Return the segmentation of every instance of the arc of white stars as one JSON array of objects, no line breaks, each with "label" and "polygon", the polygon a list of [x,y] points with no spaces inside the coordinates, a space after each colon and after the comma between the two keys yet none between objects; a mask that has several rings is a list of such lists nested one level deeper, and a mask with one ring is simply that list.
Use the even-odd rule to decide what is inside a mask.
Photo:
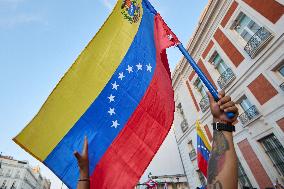
[{"label": "arc of white stars", "polygon": [[140,70],[142,70],[142,65],[140,63],[136,65],[137,67],[138,72]]},{"label": "arc of white stars", "polygon": [[149,63],[149,65],[146,65],[147,69],[147,71],[151,72],[152,71],[152,67]]},{"label": "arc of white stars", "polygon": [[113,99],[116,97],[111,94],[108,98],[109,99],[109,103],[112,102],[116,101]]},{"label": "arc of white stars", "polygon": [[112,82],[112,89],[118,90],[117,89],[119,85],[116,83],[116,80],[113,84]]},{"label": "arc of white stars", "polygon": [[124,76],[125,77],[122,71],[120,74],[119,72],[119,77],[117,77],[121,80],[123,80]]},{"label": "arc of white stars", "polygon": [[112,126],[110,126],[116,128],[120,125],[117,120],[113,121],[112,122]]},{"label": "arc of white stars", "polygon": [[126,69],[128,72],[129,73],[133,72],[133,67],[128,65],[128,68]]},{"label": "arc of white stars", "polygon": [[110,108],[108,112],[110,115],[111,117],[113,114],[117,114],[115,112],[115,109],[114,108]]}]

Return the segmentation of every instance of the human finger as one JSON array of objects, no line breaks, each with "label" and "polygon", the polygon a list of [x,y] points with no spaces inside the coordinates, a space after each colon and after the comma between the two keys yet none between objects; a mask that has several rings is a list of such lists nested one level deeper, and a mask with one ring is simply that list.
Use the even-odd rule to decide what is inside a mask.
[{"label": "human finger", "polygon": [[230,107],[234,106],[236,104],[232,101],[228,101],[230,102],[226,102],[226,103],[221,105],[220,108],[222,110],[223,110]]},{"label": "human finger", "polygon": [[230,106],[232,107],[225,108],[224,111],[227,112],[231,112],[235,114],[239,113],[238,112],[238,108],[235,106]]},{"label": "human finger", "polygon": [[218,96],[220,99],[224,97],[225,96],[225,92],[226,91],[222,90],[218,92]]},{"label": "human finger", "polygon": [[218,105],[221,106],[226,103],[230,101],[231,101],[231,97],[229,96],[225,96],[218,101]]},{"label": "human finger", "polygon": [[88,143],[87,136],[84,137],[84,141],[83,152],[81,153],[85,154],[88,154]]},{"label": "human finger", "polygon": [[82,157],[81,156],[79,153],[80,152],[75,151],[74,154],[74,155],[79,163],[79,161],[80,161]]},{"label": "human finger", "polygon": [[213,104],[215,102],[213,97],[209,91],[205,92],[207,93],[209,100],[210,104]]}]

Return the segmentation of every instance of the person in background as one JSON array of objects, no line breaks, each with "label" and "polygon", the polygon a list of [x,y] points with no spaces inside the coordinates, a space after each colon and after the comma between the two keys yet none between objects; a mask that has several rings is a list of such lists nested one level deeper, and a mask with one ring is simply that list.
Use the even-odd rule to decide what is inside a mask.
[{"label": "person in background", "polygon": [[[237,174],[237,158],[233,143],[233,138],[232,131],[234,131],[234,127],[233,124],[236,120],[238,115],[238,110],[234,102],[232,101],[230,96],[225,96],[225,94],[222,90],[219,94],[219,101],[215,102],[213,98],[209,92],[208,94],[210,102],[210,106],[211,112],[213,116],[213,143],[210,157],[208,167],[208,176],[207,180],[208,182],[207,189],[238,189]],[[89,170],[88,147],[88,142],[86,137],[85,137],[83,150],[81,155],[77,151],[73,153],[77,160],[79,168],[80,175],[78,181],[77,189],[90,189]],[[229,119],[224,112],[231,112],[235,114],[234,118]]]}]

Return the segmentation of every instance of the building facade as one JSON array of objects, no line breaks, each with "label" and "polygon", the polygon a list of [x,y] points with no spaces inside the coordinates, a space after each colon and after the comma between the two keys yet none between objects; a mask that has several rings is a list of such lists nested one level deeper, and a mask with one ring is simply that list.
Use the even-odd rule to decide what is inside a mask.
[{"label": "building facade", "polygon": [[[157,183],[157,186],[154,188],[157,189],[189,189],[188,183],[187,180],[186,175],[182,174],[176,174],[174,175],[168,175],[152,176],[154,175],[149,176],[149,178]],[[148,188],[144,182],[143,184],[139,184],[134,188],[137,189],[146,189]]]},{"label": "building facade", "polygon": [[0,189],[50,189],[51,181],[45,178],[41,175],[39,167],[31,168],[27,161],[22,161],[16,160],[11,157],[5,156],[0,156]]},{"label": "building facade", "polygon": [[[211,0],[203,13],[196,30],[187,47],[188,51],[209,79],[218,90],[223,89],[236,102],[240,112],[236,125],[236,131],[234,135],[234,142],[239,161],[239,183],[240,189],[244,186],[259,188],[272,187],[277,180],[283,184],[284,168],[284,62],[284,14],[283,0]],[[196,160],[196,135],[195,122],[200,120],[204,132],[210,141],[212,141],[212,119],[209,108],[209,103],[205,87],[184,58],[177,65],[172,75],[176,106],[174,125],[175,134],[188,181],[191,189],[206,183],[206,180],[199,171]]]}]

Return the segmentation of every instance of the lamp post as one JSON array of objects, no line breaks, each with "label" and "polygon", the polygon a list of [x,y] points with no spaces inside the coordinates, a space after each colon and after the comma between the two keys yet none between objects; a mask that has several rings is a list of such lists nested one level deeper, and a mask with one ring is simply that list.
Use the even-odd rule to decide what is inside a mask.
[{"label": "lamp post", "polygon": [[[0,165],[0,169],[2,169],[2,160],[1,158]],[[2,151],[0,154],[0,159],[2,156]]]},{"label": "lamp post", "polygon": [[150,172],[149,171],[148,178],[151,179],[152,173]]}]

